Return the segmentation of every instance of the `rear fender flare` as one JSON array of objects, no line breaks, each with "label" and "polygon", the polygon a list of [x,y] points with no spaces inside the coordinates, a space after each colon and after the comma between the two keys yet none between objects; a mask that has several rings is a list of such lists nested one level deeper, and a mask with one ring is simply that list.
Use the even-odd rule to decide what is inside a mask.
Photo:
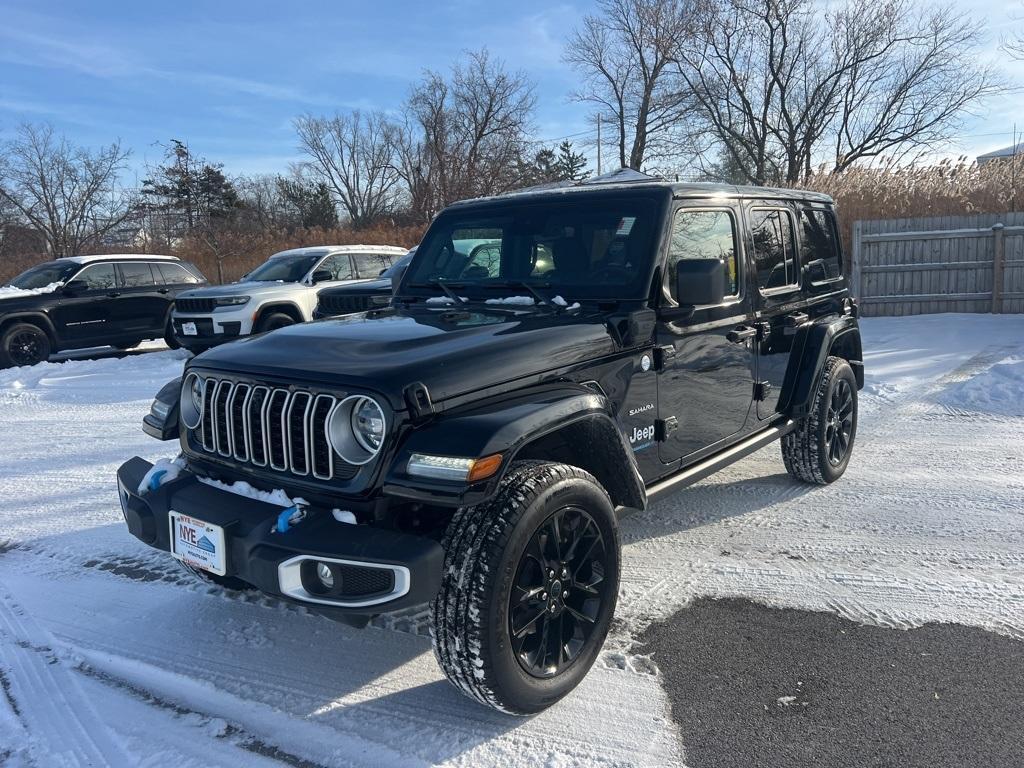
[{"label": "rear fender flare", "polygon": [[863,387],[864,380],[862,347],[859,326],[855,318],[848,316],[832,316],[798,329],[780,397],[779,411],[795,417],[800,417],[807,414],[811,399],[827,358],[833,353],[849,361],[856,377],[858,389]]}]

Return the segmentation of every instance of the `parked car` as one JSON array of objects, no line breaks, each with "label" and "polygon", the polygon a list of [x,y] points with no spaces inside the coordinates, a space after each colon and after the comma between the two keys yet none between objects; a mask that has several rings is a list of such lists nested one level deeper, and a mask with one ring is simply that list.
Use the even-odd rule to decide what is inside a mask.
[{"label": "parked car", "polygon": [[169,345],[175,346],[170,324],[171,309],[176,296],[183,291],[206,282],[201,272],[192,264],[170,256],[122,254],[64,257],[42,263],[21,274],[0,290],[0,367],[30,365],[46,360],[54,352],[107,345],[128,349],[146,339],[165,338]]},{"label": "parked car", "polygon": [[406,254],[408,249],[392,246],[345,245],[298,248],[273,254],[265,263],[243,277],[239,282],[221,286],[213,286],[185,293],[178,298],[172,322],[175,339],[184,347],[198,351],[253,333],[261,333],[310,320],[317,301],[317,292],[324,287],[374,279],[396,259]]},{"label": "parked car", "polygon": [[415,251],[414,247],[409,253],[381,272],[378,279],[341,285],[321,290],[318,294],[318,301],[313,313],[313,319],[317,320],[365,311],[386,306],[390,303],[392,295],[392,278],[402,273],[408,266]]},{"label": "parked car", "polygon": [[[600,179],[548,192],[523,193],[453,204],[436,217],[396,289],[391,306],[341,319],[286,329],[196,357],[159,393],[143,429],[180,444],[181,456],[154,466],[137,456],[121,466],[117,478],[128,531],[214,583],[236,588],[252,587],[340,619],[364,623],[373,614],[429,603],[436,659],[451,682],[475,700],[508,713],[528,714],[551,705],[579,684],[599,654],[616,608],[621,565],[619,519],[778,440],[788,473],[802,482],[825,484],[841,478],[852,456],[864,370],[856,302],[849,296],[832,200],[818,193],[746,187]],[[293,501],[273,504],[239,488],[273,491]]]}]

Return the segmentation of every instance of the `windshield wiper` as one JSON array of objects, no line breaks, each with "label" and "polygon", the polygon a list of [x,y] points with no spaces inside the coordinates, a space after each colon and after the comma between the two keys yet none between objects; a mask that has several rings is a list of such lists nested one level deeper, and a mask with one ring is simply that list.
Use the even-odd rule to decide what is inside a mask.
[{"label": "windshield wiper", "polygon": [[541,293],[531,284],[523,280],[509,279],[504,279],[493,282],[488,281],[489,286],[513,288],[518,288],[527,291],[537,302],[550,308],[557,313],[561,312],[564,308],[553,301]]},{"label": "windshield wiper", "polygon": [[[435,287],[440,288],[443,293],[457,304],[461,306],[465,306],[469,303],[461,297],[448,285],[446,280],[442,278],[433,278],[427,280],[423,283],[413,284],[409,287],[415,288],[430,287]],[[457,287],[462,287],[462,283],[456,283]]]}]

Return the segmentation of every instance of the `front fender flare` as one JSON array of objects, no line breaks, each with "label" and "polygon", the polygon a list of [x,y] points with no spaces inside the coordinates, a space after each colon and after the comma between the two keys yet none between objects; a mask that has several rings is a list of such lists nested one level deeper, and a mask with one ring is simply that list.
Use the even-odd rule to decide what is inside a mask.
[{"label": "front fender flare", "polygon": [[[642,509],[646,504],[646,494],[634,458],[612,416],[608,402],[603,395],[581,386],[567,386],[532,390],[511,398],[495,399],[462,411],[447,413],[415,430],[404,440],[385,477],[384,494],[445,506],[469,506],[483,502],[493,494],[510,466],[527,446],[563,430],[574,430],[596,438],[587,442],[575,441],[574,447],[585,460],[577,463],[614,467],[612,487],[606,487],[616,505]],[[481,457],[500,453],[503,457],[499,471],[488,480],[469,486],[411,476],[405,471],[412,453],[467,457]],[[600,479],[602,475],[582,466]]]},{"label": "front fender flare", "polygon": [[806,415],[814,389],[819,379],[827,358],[838,345],[848,352],[844,356],[857,366],[858,387],[863,386],[862,351],[859,326],[856,318],[847,315],[830,317],[800,328],[795,339],[779,402],[779,411],[795,417]]}]

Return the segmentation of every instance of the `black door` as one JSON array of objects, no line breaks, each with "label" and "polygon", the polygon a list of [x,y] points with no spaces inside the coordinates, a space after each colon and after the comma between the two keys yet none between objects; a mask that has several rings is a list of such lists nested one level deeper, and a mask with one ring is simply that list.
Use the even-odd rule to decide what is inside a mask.
[{"label": "black door", "polygon": [[117,303],[117,311],[120,329],[127,335],[139,336],[143,338],[162,335],[165,327],[166,317],[172,301],[171,291],[164,283],[159,271],[154,276],[154,271],[148,262],[125,261],[118,264],[121,281],[120,290],[122,294]]},{"label": "black door", "polygon": [[758,419],[766,419],[775,415],[780,394],[789,362],[795,328],[801,321],[804,304],[801,292],[801,273],[796,245],[794,213],[790,206],[782,202],[766,204],[759,202],[748,208],[747,212],[757,291],[756,320],[761,331],[754,344],[757,354],[756,364],[759,398],[757,402]]},{"label": "black door", "polygon": [[116,271],[112,263],[88,264],[70,279],[80,286],[74,293],[63,293],[52,313],[58,335],[64,341],[82,345],[103,339],[115,325],[115,303],[119,295]]},{"label": "black door", "polygon": [[660,459],[666,463],[695,455],[720,443],[742,431],[747,423],[752,397],[753,382],[752,369],[753,358],[747,338],[729,340],[730,331],[749,328],[752,319],[749,292],[745,279],[737,210],[729,207],[682,206],[675,213],[667,266],[663,304],[674,305],[676,263],[682,259],[720,259],[725,263],[727,276],[726,297],[722,305],[697,307],[689,318],[671,321],[669,312],[661,313],[656,337],[661,361],[658,385],[658,414],[666,428],[666,439],[659,443]]}]

